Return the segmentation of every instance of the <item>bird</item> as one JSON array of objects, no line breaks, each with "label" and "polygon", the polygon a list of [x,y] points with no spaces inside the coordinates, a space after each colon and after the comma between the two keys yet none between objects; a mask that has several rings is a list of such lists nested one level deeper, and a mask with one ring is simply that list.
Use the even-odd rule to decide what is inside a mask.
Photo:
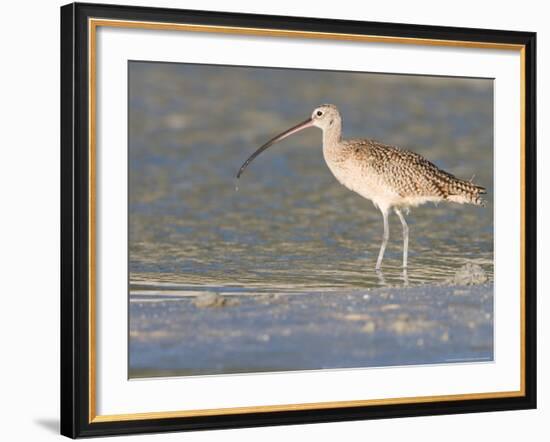
[{"label": "bird", "polygon": [[430,202],[437,204],[442,201],[479,206],[485,206],[485,202],[481,195],[486,194],[486,188],[467,180],[461,179],[441,169],[421,155],[415,152],[367,138],[347,139],[342,138],[342,117],[337,107],[332,104],[324,104],[315,108],[309,118],[274,137],[259,148],[247,159],[238,171],[236,178],[239,179],[247,167],[255,158],[272,145],[307,128],[315,127],[322,130],[322,149],[325,162],[337,181],[350,190],[369,200],[380,210],[383,220],[383,236],[375,267],[378,272],[381,268],[383,259],[389,239],[389,216],[392,210],[401,221],[403,240],[403,255],[402,266],[406,271],[408,263],[409,228],[405,218],[411,208]]}]

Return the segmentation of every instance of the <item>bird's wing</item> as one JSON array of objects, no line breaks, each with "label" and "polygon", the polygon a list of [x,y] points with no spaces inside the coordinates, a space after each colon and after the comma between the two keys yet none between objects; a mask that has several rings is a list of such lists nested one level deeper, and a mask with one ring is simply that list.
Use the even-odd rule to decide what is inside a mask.
[{"label": "bird's wing", "polygon": [[[361,156],[367,161],[372,172],[377,174],[380,180],[389,188],[403,197],[432,197],[476,204],[483,204],[479,195],[485,193],[485,189],[468,181],[462,180],[439,168],[421,155],[414,152],[371,140],[353,140],[357,149],[352,154]],[[461,197],[465,201],[458,201]]]}]

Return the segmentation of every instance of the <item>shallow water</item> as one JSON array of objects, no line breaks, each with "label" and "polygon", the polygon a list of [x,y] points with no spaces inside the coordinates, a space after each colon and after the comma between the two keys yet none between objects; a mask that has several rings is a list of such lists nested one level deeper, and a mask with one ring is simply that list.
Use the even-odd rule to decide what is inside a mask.
[{"label": "shallow water", "polygon": [[[129,264],[131,293],[153,292],[160,296],[168,289],[183,292],[212,291],[238,293],[300,293],[323,290],[352,290],[390,286],[438,284],[453,276],[456,269],[468,261],[480,264],[492,280],[493,274],[493,129],[492,80],[484,80],[269,69],[259,69],[130,62],[129,142]],[[369,137],[414,150],[457,176],[474,180],[488,189],[486,208],[446,204],[428,205],[412,210],[407,218],[410,226],[410,267],[405,279],[401,270],[401,228],[397,217],[390,216],[391,236],[380,275],[373,270],[382,235],[382,219],[378,210],[368,201],[338,185],[322,159],[320,130],[312,129],[296,135],[269,149],[252,163],[236,186],[235,173],[251,152],[274,135],[309,116],[314,106],[326,102],[335,103],[344,116],[344,137]]]},{"label": "shallow water", "polygon": [[[129,261],[130,283],[129,324],[129,377],[140,377],[440,363],[456,361],[490,361],[493,357],[493,107],[492,80],[483,80],[286,70],[238,68],[133,62],[129,63]],[[474,180],[488,189],[486,208],[446,204],[428,205],[412,210],[407,218],[410,229],[409,269],[405,275],[401,268],[402,251],[401,226],[396,216],[390,216],[391,237],[381,272],[373,271],[383,231],[381,214],[371,203],[339,185],[323,162],[320,130],[311,129],[286,140],[257,157],[237,184],[234,176],[245,159],[266,140],[309,116],[315,105],[336,103],[344,117],[344,137],[368,137],[414,150],[455,175]],[[456,271],[466,263],[479,264],[489,277],[486,285],[465,288],[448,285]],[[219,294],[235,302],[222,307],[199,308],[194,300]]]}]

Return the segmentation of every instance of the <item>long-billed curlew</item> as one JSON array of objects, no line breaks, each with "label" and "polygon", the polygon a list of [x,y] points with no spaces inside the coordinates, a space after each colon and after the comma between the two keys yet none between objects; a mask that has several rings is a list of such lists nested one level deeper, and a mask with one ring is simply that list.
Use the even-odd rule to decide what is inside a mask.
[{"label": "long-billed curlew", "polygon": [[323,154],[328,167],[339,182],[349,189],[370,200],[382,212],[384,228],[383,238],[375,268],[379,271],[389,238],[388,214],[392,208],[401,221],[403,232],[403,267],[407,269],[409,229],[402,211],[429,202],[449,201],[483,206],[484,202],[480,195],[486,193],[484,188],[456,177],[442,170],[420,155],[416,153],[369,139],[342,139],[342,118],[336,106],[327,103],[316,108],[308,119],[273,138],[253,153],[240,168],[237,174],[238,179],[251,161],[270,146],[281,140],[304,129],[315,126],[323,130]]}]

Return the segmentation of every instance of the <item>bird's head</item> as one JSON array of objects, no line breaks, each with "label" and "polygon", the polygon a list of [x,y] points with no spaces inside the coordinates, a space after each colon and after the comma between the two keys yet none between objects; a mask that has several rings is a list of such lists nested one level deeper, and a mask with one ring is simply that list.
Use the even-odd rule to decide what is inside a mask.
[{"label": "bird's head", "polygon": [[314,109],[311,116],[312,125],[321,128],[322,130],[326,130],[341,125],[341,117],[337,107],[331,104],[324,104]]}]

